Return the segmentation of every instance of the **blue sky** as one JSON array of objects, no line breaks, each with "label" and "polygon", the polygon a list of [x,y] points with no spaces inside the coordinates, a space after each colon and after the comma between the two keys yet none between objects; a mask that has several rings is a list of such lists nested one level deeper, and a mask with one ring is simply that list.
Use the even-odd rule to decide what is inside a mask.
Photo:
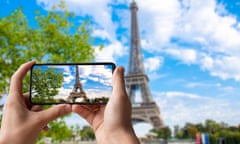
[{"label": "blue sky", "polygon": [[[215,120],[219,122],[223,121],[231,125],[239,124],[240,120],[240,98],[239,94],[240,72],[240,2],[236,0],[167,0],[136,0],[139,7],[138,15],[142,46],[146,73],[150,79],[149,83],[152,95],[154,99],[160,107],[162,117],[166,125],[172,126],[178,124],[182,126],[187,122],[194,122],[192,123],[204,122],[208,118]],[[93,31],[91,35],[97,39],[96,44],[101,42],[105,45],[102,51],[96,51],[96,61],[113,61],[118,65],[122,65],[127,69],[128,65],[129,49],[130,21],[129,0],[68,0],[66,3],[70,11],[75,12],[76,16],[87,17],[91,19]],[[38,9],[44,13],[54,5],[60,1],[56,0],[40,0],[32,1],[2,0],[0,3],[0,17],[4,16],[8,14],[15,8],[22,6],[25,14],[26,14],[32,27],[36,27],[34,20],[34,10]],[[151,126],[147,124],[140,124],[135,126],[135,129],[139,135],[148,130]],[[71,122],[75,121],[72,117]]]}]

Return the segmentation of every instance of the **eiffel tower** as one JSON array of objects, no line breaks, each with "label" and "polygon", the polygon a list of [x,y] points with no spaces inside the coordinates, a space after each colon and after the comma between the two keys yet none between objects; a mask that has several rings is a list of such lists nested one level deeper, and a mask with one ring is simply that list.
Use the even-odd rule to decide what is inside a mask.
[{"label": "eiffel tower", "polygon": [[76,78],[74,86],[72,90],[72,91],[68,97],[68,101],[73,102],[73,104],[76,100],[76,99],[80,98],[87,99],[86,94],[83,90],[82,85],[80,82],[79,72],[78,67],[78,65],[76,65]]},{"label": "eiffel tower", "polygon": [[[128,95],[132,104],[132,119],[133,123],[144,122],[150,123],[153,127],[158,128],[160,128],[164,126],[163,120],[162,119],[160,115],[160,111],[157,105],[153,100],[150,91],[148,84],[149,80],[148,76],[145,73],[142,54],[140,43],[140,37],[138,23],[137,17],[137,13],[138,7],[135,1],[133,0],[130,5],[131,15],[131,44],[129,58],[128,74],[125,77],[126,87]],[[143,102],[136,102],[136,90],[140,90],[142,101]]]}]

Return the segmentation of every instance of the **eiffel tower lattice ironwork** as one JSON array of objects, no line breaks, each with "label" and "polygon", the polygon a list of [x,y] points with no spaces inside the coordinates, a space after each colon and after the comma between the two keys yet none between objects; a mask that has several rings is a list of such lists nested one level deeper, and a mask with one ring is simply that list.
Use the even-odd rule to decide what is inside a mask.
[{"label": "eiffel tower lattice ironwork", "polygon": [[87,99],[86,94],[83,89],[82,86],[81,82],[80,81],[78,66],[77,64],[76,67],[76,78],[74,86],[72,90],[72,91],[68,97],[68,100],[71,102],[75,102],[76,99],[79,98]]},{"label": "eiffel tower lattice ironwork", "polygon": [[[155,101],[153,101],[148,84],[149,80],[147,74],[146,76],[143,61],[142,52],[140,42],[140,37],[138,24],[137,15],[138,7],[135,1],[132,1],[130,5],[131,15],[131,44],[129,57],[129,61],[128,72],[125,78],[127,92],[129,96],[130,100],[132,104],[132,119],[133,123],[135,123],[143,121],[151,124],[156,128],[160,128],[164,126],[163,120],[162,119],[160,115],[160,111]],[[140,89],[141,99],[142,97],[142,102],[136,102],[136,91]]]}]

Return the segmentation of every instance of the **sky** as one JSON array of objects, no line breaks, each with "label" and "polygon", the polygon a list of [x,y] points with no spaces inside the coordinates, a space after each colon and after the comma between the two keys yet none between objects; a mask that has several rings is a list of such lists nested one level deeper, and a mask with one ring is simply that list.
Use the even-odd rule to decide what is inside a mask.
[{"label": "sky", "polygon": [[[230,125],[236,125],[240,123],[240,98],[239,94],[240,72],[240,2],[236,0],[140,0],[135,0],[139,8],[138,13],[138,18],[145,70],[150,80],[149,85],[152,96],[160,108],[162,118],[167,126],[173,127],[175,125],[183,126],[187,122],[198,123],[203,122],[207,119],[212,119],[218,122],[224,121]],[[127,71],[129,55],[130,25],[130,17],[129,4],[132,0],[67,0],[66,4],[69,10],[82,18],[86,17],[90,18],[91,22],[92,31],[91,35],[96,38],[96,46],[101,42],[104,46],[102,51],[96,51],[96,57],[95,61],[111,61],[119,65],[124,66]],[[24,12],[29,19],[29,23],[34,27],[36,25],[33,12],[37,9],[45,13],[49,9],[60,0],[34,0],[30,1],[4,0],[0,0],[0,17],[6,16],[15,8],[22,6]],[[145,123],[141,123],[133,126],[138,136],[144,135],[152,128],[150,124]],[[78,121],[85,124],[87,123],[75,115],[67,120],[70,124]]]}]

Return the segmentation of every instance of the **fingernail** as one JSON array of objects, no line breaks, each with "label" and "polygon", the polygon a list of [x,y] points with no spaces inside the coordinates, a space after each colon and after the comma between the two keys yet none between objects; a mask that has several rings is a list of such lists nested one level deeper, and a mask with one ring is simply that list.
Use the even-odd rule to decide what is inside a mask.
[{"label": "fingernail", "polygon": [[118,67],[117,71],[118,69],[118,73],[119,72],[122,74],[124,74],[124,68],[120,66],[121,67]]}]

